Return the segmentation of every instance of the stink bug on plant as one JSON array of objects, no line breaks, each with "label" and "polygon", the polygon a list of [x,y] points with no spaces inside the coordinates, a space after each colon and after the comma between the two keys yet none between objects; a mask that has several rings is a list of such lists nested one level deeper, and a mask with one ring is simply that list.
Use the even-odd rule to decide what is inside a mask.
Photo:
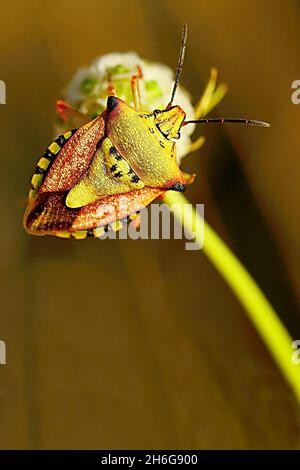
[{"label": "stink bug on plant", "polygon": [[67,238],[84,239],[90,236],[101,237],[106,231],[120,229],[124,221],[132,220],[139,211],[167,191],[184,191],[186,186],[194,181],[195,175],[189,175],[181,171],[176,158],[176,144],[180,138],[180,130],[189,123],[236,122],[267,127],[265,122],[239,119],[204,119],[186,120],[186,113],[179,105],[173,105],[183,64],[187,35],[186,24],[183,29],[182,41],[178,65],[170,101],[165,108],[147,112],[142,110],[139,83],[142,78],[142,70],[138,67],[137,72],[131,79],[134,108],[118,97],[113,85],[112,76],[109,83],[106,109],[92,121],[63,101],[57,102],[57,110],[62,120],[72,124],[76,129],[67,131],[50,144],[45,153],[39,161],[31,181],[28,206],[24,218],[24,226],[28,233],[36,235],[50,235]]}]

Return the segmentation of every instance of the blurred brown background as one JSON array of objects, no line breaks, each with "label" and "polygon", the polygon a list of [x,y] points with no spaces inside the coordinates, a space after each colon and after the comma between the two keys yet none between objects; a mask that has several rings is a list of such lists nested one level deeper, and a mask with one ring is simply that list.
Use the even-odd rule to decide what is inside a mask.
[{"label": "blurred brown background", "polygon": [[104,1],[54,0],[50,2],[1,0],[1,45],[0,78],[7,83],[7,105],[0,106],[1,136],[1,295],[0,338],[7,343],[7,365],[0,367],[0,448],[214,448],[300,448],[300,413],[296,402],[238,302],[201,252],[186,252],[182,241],[76,241],[30,237],[22,229],[22,219],[29,179],[39,156],[51,139],[55,100],[78,66],[89,63],[95,56],[113,51],[136,50],[141,56],[176,67],[181,25],[185,20],[189,27],[189,41],[182,81],[197,101],[212,66],[218,66],[221,78],[230,85],[229,94],[214,114],[270,120],[272,129],[213,126],[204,130],[208,141],[202,151],[185,160],[184,168],[200,175],[186,194],[192,201],[205,203],[206,218],[231,246],[260,284],[295,338],[300,339],[299,288],[300,245],[299,202],[300,145],[299,128],[300,107],[291,104],[291,82],[300,78],[300,6],[297,0],[222,0]]}]

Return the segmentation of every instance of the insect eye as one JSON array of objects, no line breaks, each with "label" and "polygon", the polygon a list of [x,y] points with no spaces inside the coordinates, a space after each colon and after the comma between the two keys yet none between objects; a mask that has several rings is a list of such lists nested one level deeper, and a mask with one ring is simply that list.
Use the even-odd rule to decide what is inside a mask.
[{"label": "insect eye", "polygon": [[161,116],[162,112],[161,110],[157,109],[153,111],[154,117],[158,117]]}]

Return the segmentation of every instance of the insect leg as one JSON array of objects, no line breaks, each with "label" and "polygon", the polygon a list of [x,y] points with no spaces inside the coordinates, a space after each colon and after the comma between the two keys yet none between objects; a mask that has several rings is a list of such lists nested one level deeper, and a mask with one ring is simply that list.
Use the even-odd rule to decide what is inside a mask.
[{"label": "insect leg", "polygon": [[80,112],[75,109],[70,105],[63,100],[59,100],[56,104],[56,109],[57,113],[65,126],[69,129],[74,128],[78,128],[90,121],[89,117]]},{"label": "insect leg", "polygon": [[131,84],[133,97],[135,109],[136,111],[140,111],[141,109],[141,97],[140,93],[139,80],[143,77],[142,70],[140,66],[137,67],[138,73],[132,76],[131,80]]},{"label": "insect leg", "polygon": [[112,75],[110,74],[109,73],[108,81],[109,83],[107,93],[108,91],[108,96],[117,96],[117,94],[116,90],[113,85],[112,79]]},{"label": "insect leg", "polygon": [[139,211],[134,214],[130,216],[128,216],[128,221],[136,230],[139,229],[141,222],[141,216]]}]

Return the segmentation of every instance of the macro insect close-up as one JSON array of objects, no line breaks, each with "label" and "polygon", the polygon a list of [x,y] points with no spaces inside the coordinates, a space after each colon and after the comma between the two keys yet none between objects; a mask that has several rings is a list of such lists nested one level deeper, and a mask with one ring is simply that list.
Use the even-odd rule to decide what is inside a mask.
[{"label": "macro insect close-up", "polygon": [[[177,450],[163,463],[199,463],[199,449],[300,449],[300,343],[299,290],[300,228],[297,216],[297,188],[299,176],[297,125],[299,76],[295,66],[300,17],[295,0],[273,2],[271,18],[269,2],[232,0],[189,2],[130,0],[126,5],[119,0],[106,4],[87,0],[85,7],[77,0],[49,4],[47,12],[30,0],[27,7],[17,0],[17,13],[12,28],[4,24],[0,106],[2,123],[3,203],[2,310],[0,326],[0,395],[3,426],[0,449],[99,449],[101,464],[125,463],[133,467],[137,454],[125,462],[112,451],[156,449]],[[14,6],[7,3],[3,11],[8,20],[14,18]],[[148,464],[155,455],[150,452],[140,460]]]},{"label": "macro insect close-up", "polygon": [[[29,196],[29,205],[25,215],[25,228],[30,233],[38,235],[46,234],[83,239],[89,236],[99,237],[110,229],[119,229],[122,225],[122,218],[135,217],[137,212],[168,190],[183,192],[186,185],[193,182],[195,175],[183,174],[178,165],[176,151],[176,141],[180,139],[180,132],[183,126],[197,123],[226,122],[223,118],[210,119],[186,120],[186,112],[174,103],[180,75],[182,69],[187,38],[187,25],[184,25],[179,61],[172,93],[170,100],[164,109],[157,109],[151,112],[142,110],[139,82],[143,77],[142,68],[137,63],[135,75],[121,78],[131,80],[133,108],[117,97],[117,93],[113,86],[113,79],[120,80],[120,74],[115,76],[111,73],[109,77],[107,107],[101,114],[77,129],[68,131],[51,143],[38,163],[31,181]],[[77,122],[85,122],[87,117],[63,101],[58,101],[57,109],[63,121],[68,122],[68,116],[77,116]],[[268,127],[267,123],[261,121],[237,119],[230,118],[226,121]]]}]

